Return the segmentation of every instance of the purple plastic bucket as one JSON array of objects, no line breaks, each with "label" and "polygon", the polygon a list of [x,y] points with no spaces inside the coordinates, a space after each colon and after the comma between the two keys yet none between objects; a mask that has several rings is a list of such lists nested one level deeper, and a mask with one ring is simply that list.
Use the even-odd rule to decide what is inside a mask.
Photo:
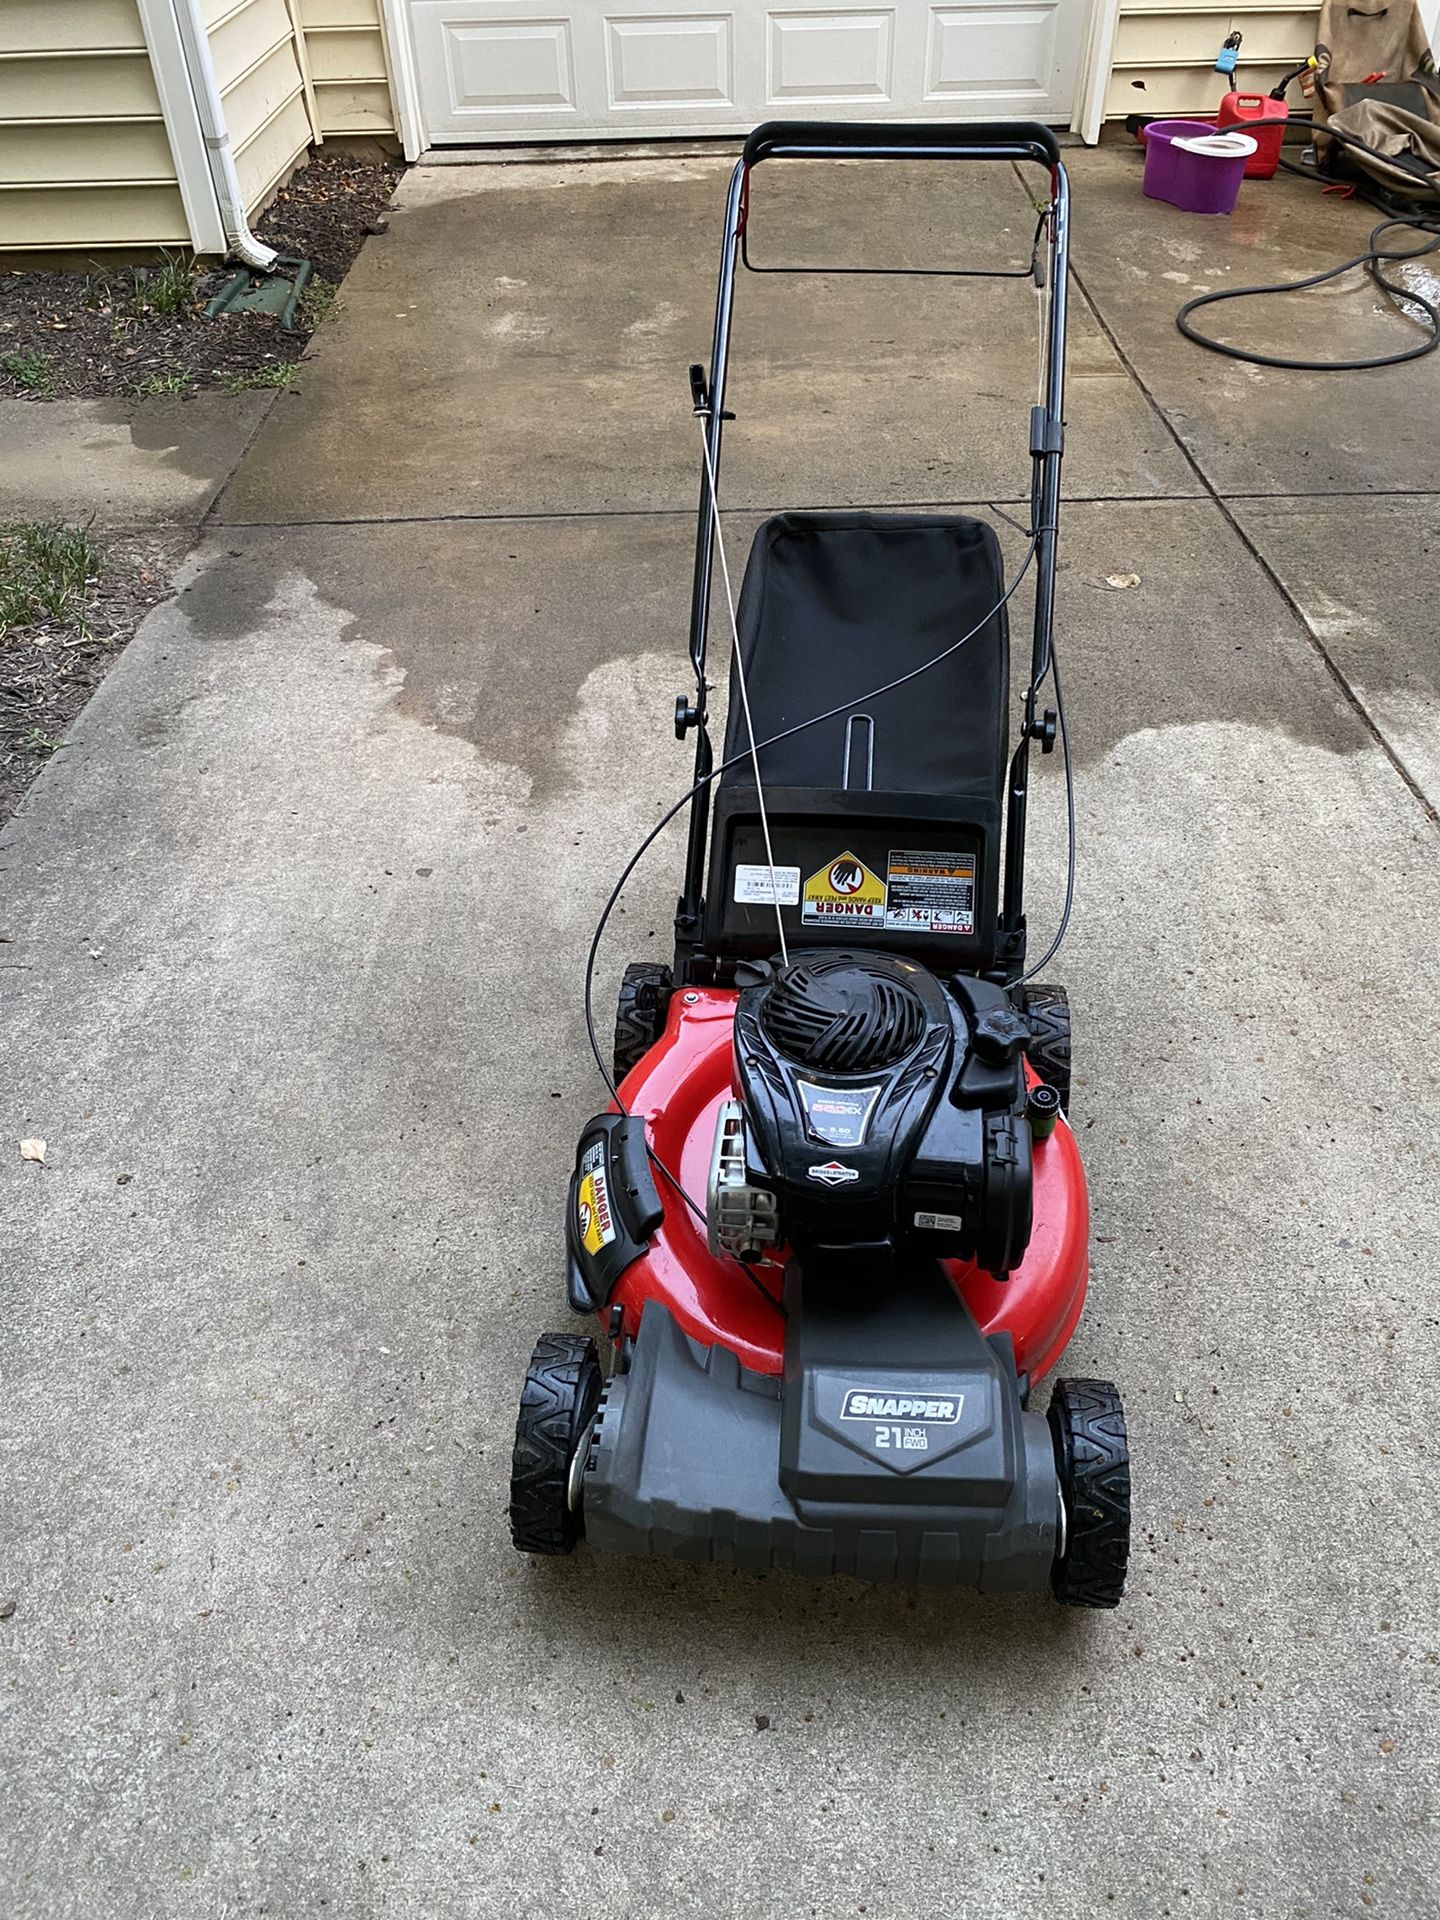
[{"label": "purple plastic bucket", "polygon": [[1153,120],[1141,130],[1146,144],[1143,191],[1146,196],[1165,201],[1187,211],[1209,214],[1227,214],[1233,211],[1247,163],[1257,143],[1247,137],[1233,142],[1234,152],[1193,151],[1179,142],[1198,140],[1231,145],[1228,134],[1218,136],[1214,124],[1192,119]]}]

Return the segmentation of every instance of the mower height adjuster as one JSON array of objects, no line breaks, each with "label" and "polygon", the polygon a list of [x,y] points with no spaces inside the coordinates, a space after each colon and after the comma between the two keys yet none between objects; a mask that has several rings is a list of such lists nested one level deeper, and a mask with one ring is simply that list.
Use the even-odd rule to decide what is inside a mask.
[{"label": "mower height adjuster", "polygon": [[1041,716],[1030,720],[1027,729],[1030,737],[1040,742],[1042,753],[1049,754],[1054,750],[1058,731],[1058,718],[1056,710],[1052,708],[1046,708]]}]

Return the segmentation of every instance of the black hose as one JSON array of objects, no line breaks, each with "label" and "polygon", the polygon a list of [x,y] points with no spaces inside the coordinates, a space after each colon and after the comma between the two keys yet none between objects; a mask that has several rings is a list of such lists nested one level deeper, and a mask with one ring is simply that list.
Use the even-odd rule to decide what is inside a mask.
[{"label": "black hose", "polygon": [[[1200,295],[1183,304],[1176,316],[1176,326],[1184,336],[1205,349],[1255,365],[1296,371],[1356,371],[1392,366],[1423,357],[1440,348],[1440,310],[1423,296],[1385,277],[1383,265],[1420,259],[1440,249],[1440,223],[1399,216],[1382,222],[1372,230],[1367,250],[1349,260],[1297,281],[1221,290]],[[1200,308],[1225,301],[1305,290],[1331,281],[1361,266],[1376,286],[1388,296],[1422,310],[1428,330],[1425,339],[1397,352],[1364,358],[1323,360],[1280,356],[1242,348],[1204,335],[1192,324],[1190,316]],[[1382,236],[1396,228],[1407,228],[1433,236],[1421,246],[1406,250],[1383,249],[1378,244]]]},{"label": "black hose", "polygon": [[[1224,289],[1196,296],[1181,307],[1176,316],[1176,327],[1186,338],[1205,349],[1246,363],[1283,370],[1308,371],[1361,371],[1391,366],[1424,357],[1440,348],[1440,308],[1420,294],[1386,277],[1383,266],[1417,260],[1440,250],[1440,216],[1392,215],[1372,229],[1366,251],[1337,265],[1297,281]],[[1189,317],[1202,307],[1227,301],[1306,290],[1338,278],[1362,267],[1376,287],[1392,300],[1420,310],[1427,337],[1402,351],[1365,358],[1321,360],[1286,357],[1243,348],[1203,335]],[[1422,245],[1409,249],[1389,249],[1379,246],[1382,237],[1398,227],[1431,236]],[[1224,131],[1246,131],[1279,125],[1314,127],[1310,117],[1291,116],[1238,122]],[[1333,127],[1324,128],[1327,137],[1384,159],[1373,148]],[[1280,159],[1285,170],[1311,180],[1323,179],[1316,170]],[[1384,206],[1357,184],[1356,190],[1373,204]]]}]

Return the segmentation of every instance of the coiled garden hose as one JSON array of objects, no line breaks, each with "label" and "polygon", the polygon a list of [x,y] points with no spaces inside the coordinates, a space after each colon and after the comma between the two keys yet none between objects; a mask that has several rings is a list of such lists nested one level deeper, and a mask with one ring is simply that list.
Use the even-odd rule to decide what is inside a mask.
[{"label": "coiled garden hose", "polygon": [[[1440,214],[1389,214],[1372,230],[1366,250],[1355,257],[1297,281],[1224,289],[1199,295],[1186,302],[1176,314],[1176,326],[1187,339],[1208,350],[1254,365],[1294,371],[1353,371],[1387,367],[1424,357],[1440,348],[1440,307],[1418,292],[1387,277],[1383,268],[1420,259],[1440,251]],[[1361,267],[1377,288],[1391,299],[1417,309],[1427,330],[1425,339],[1397,352],[1364,358],[1321,360],[1275,355],[1236,346],[1204,335],[1190,319],[1202,307],[1239,299],[1303,291],[1338,278]],[[1405,229],[1430,236],[1420,245],[1409,249],[1385,248],[1379,242],[1396,229]],[[1242,129],[1248,133],[1270,125],[1314,126],[1310,118],[1291,116],[1285,119],[1245,121]],[[1326,127],[1326,136],[1369,153],[1374,150],[1338,129]],[[1315,169],[1281,159],[1280,166],[1306,179],[1324,181]],[[1374,205],[1385,207],[1357,183],[1355,190]]]}]

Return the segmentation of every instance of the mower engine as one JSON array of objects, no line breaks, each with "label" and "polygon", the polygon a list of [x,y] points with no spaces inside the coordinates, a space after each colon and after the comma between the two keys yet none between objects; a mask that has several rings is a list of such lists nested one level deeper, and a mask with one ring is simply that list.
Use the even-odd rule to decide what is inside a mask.
[{"label": "mower engine", "polygon": [[970,1260],[999,1280],[1021,1261],[1031,1228],[1031,1134],[1023,1053],[1030,1027],[1000,986],[971,977],[945,984],[913,960],[882,954],[824,951],[799,955],[770,979],[741,993],[735,1021],[736,1076],[742,1099],[725,1103],[718,1120],[707,1204],[711,1250],[750,1263],[778,1244],[789,1245],[811,1282],[883,1287],[910,1253]]}]

